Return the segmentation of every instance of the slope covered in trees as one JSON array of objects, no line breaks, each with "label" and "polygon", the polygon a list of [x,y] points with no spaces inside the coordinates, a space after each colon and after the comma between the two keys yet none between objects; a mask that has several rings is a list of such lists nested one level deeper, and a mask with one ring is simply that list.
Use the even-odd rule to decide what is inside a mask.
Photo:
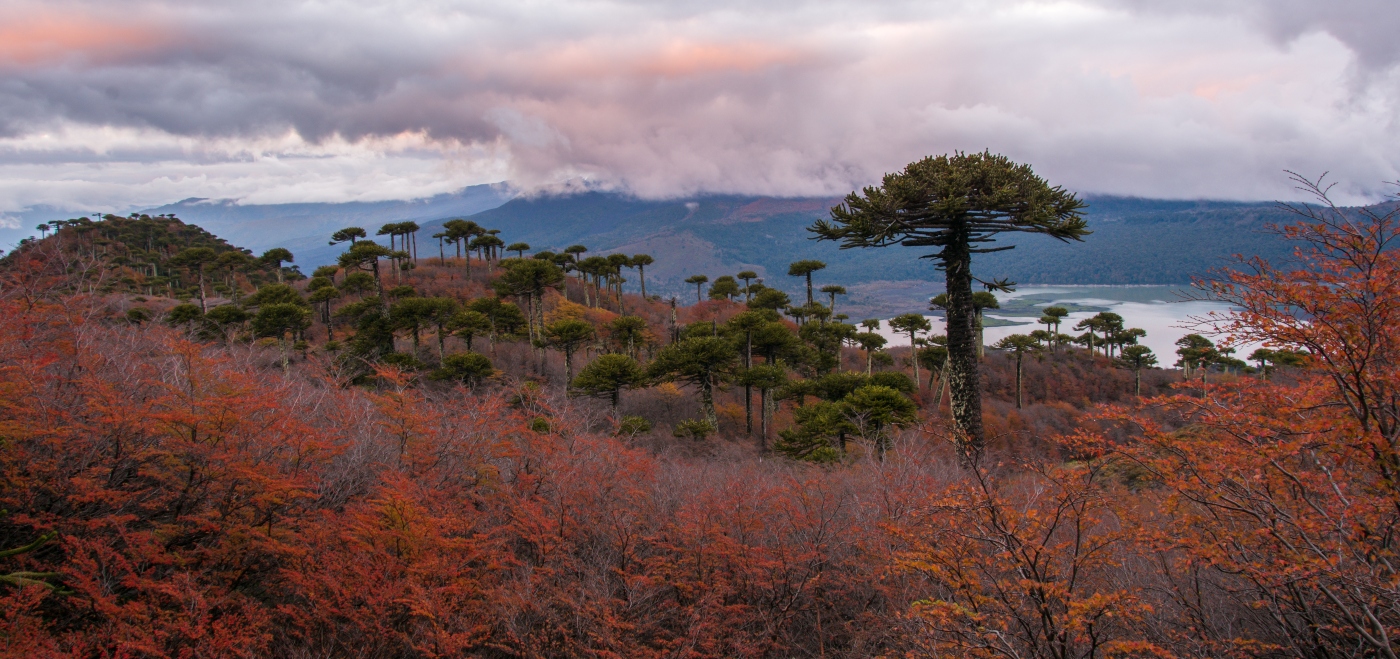
[{"label": "slope covered in trees", "polygon": [[[1251,262],[1216,289],[1246,311],[1221,329],[1271,346],[1252,369],[1201,335],[1182,340],[1177,370],[1155,369],[1122,321],[1105,313],[1070,329],[1047,307],[1045,330],[987,349],[980,361],[986,452],[973,465],[959,464],[948,419],[946,340],[907,318],[908,345],[896,346],[840,314],[839,271],[811,263],[789,268],[796,291],[812,276],[812,301],[761,285],[748,270],[688,286],[683,305],[630,293],[621,280],[645,277],[661,259],[597,256],[587,248],[506,254],[523,236],[464,221],[443,228],[442,257],[411,222],[383,227],[393,249],[360,239],[373,231],[336,231],[341,262],[300,281],[274,279],[199,309],[187,287],[175,297],[91,285],[96,273],[114,271],[89,244],[41,240],[6,257],[0,272],[0,649],[12,656],[205,656],[1048,657],[1390,656],[1399,627],[1396,364],[1396,217],[1303,207],[1292,236],[1310,250],[1296,269]],[[187,273],[214,267],[189,259]]]},{"label": "slope covered in trees", "polygon": [[251,291],[264,282],[302,277],[285,250],[266,251],[260,259],[250,251],[234,246],[198,226],[187,224],[172,215],[135,215],[128,217],[109,215],[95,220],[86,217],[45,223],[39,226],[41,237],[22,240],[17,249],[0,261],[0,268],[17,269],[20,263],[37,254],[44,260],[57,259],[65,262],[69,270],[82,273],[68,284],[106,293],[118,291],[202,298],[218,294],[235,297],[243,290]]}]

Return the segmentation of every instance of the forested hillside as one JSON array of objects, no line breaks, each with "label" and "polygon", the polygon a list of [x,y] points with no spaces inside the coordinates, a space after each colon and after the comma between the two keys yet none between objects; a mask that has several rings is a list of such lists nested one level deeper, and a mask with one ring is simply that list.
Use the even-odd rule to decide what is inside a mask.
[{"label": "forested hillside", "polygon": [[[1043,308],[1042,329],[986,346],[953,346],[917,313],[880,323],[839,314],[847,273],[917,256],[900,248],[846,252],[846,267],[808,258],[770,266],[769,278],[800,282],[791,292],[764,285],[753,270],[698,271],[684,254],[608,253],[584,238],[629,208],[645,219],[678,212],[666,204],[641,207],[598,196],[577,244],[537,243],[524,222],[344,227],[323,237],[340,251],[336,261],[299,278],[286,249],[251,255],[169,216],[69,222],[0,260],[0,648],[7,656],[510,657],[1055,657],[1386,656],[1400,630],[1400,490],[1394,486],[1400,446],[1396,386],[1396,218],[1335,209],[1296,225],[1296,239],[1323,250],[1300,270],[1233,274],[1227,296],[1244,310],[1225,330],[1269,347],[1244,356],[1199,334],[1183,338],[1175,355],[1155,355],[1111,312],[1061,327],[1067,309]],[[786,202],[731,200],[680,208],[674,227],[774,227],[818,211]],[[979,408],[958,409],[949,391],[951,351],[977,349]],[[971,412],[985,425],[986,443],[971,455],[949,420]],[[690,272],[678,302],[652,293],[654,271]],[[891,344],[876,328],[890,327],[909,340]],[[806,241],[804,224],[781,240]]]},{"label": "forested hillside", "polygon": [[0,267],[12,268],[36,250],[69,263],[69,268],[83,272],[80,285],[102,293],[126,292],[140,294],[204,298],[215,295],[238,296],[239,291],[271,281],[302,278],[290,252],[276,247],[257,257],[249,250],[237,247],[199,227],[185,223],[172,215],[133,215],[129,217],[109,215],[95,220],[87,217],[48,222],[40,226],[42,236],[21,241],[17,249],[0,260]]}]

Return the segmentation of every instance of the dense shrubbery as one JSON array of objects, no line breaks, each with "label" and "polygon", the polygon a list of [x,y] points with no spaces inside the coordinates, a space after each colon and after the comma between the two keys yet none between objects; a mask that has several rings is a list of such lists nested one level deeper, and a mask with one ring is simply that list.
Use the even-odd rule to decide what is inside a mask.
[{"label": "dense shrubbery", "polygon": [[[1143,371],[1145,402],[1132,396],[1135,370],[1067,347],[1038,357],[987,356],[987,453],[970,469],[954,458],[936,381],[922,389],[899,371],[871,372],[863,349],[837,346],[824,356],[786,321],[725,299],[678,310],[674,329],[665,305],[570,278],[564,295],[522,282],[519,307],[486,294],[500,261],[467,276],[462,262],[402,270],[407,299],[453,299],[457,305],[439,326],[429,305],[417,316],[350,289],[332,326],[252,331],[262,309],[306,310],[299,290],[274,288],[222,320],[186,309],[177,325],[147,321],[173,304],[84,292],[63,252],[34,246],[8,260],[0,300],[0,637],[9,656],[627,656],[891,656],[1048,657],[1393,656],[1400,625],[1397,352],[1395,217],[1350,217],[1313,206],[1291,234],[1317,248],[1287,273],[1260,261],[1217,287],[1245,310],[1219,329],[1271,344],[1269,379],[1219,372],[1166,389],[1167,372]],[[581,350],[614,356],[575,379],[575,388],[600,400],[567,397],[563,342],[578,322],[594,329]],[[784,429],[775,449],[809,461],[773,459],[745,436],[745,388],[758,389],[760,426]],[[1182,361],[1201,376],[1222,362],[1187,344]],[[673,381],[632,392],[643,365],[656,364],[650,376]],[[299,333],[341,337],[312,346]]]}]

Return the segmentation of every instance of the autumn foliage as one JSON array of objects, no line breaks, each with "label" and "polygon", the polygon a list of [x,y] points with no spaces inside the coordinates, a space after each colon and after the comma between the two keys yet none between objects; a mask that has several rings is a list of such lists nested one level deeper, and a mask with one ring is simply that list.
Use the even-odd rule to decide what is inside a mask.
[{"label": "autumn foliage", "polygon": [[[109,300],[71,283],[75,266],[30,255],[15,265],[0,291],[0,635],[0,655],[20,657],[1045,657],[1395,657],[1400,629],[1400,463],[1395,328],[1400,295],[1393,241],[1396,217],[1323,206],[1299,207],[1305,222],[1286,230],[1303,242],[1295,269],[1255,261],[1212,284],[1244,311],[1215,321],[1218,331],[1307,355],[1304,366],[1263,377],[1227,377],[1185,384],[1139,403],[1126,396],[1132,375],[1066,361],[1026,364],[1036,405],[1015,411],[1005,364],[988,378],[989,452],[974,466],[959,465],[944,414],[921,397],[919,419],[889,436],[888,452],[821,466],[759,453],[752,443],[710,439],[709,450],[649,444],[615,433],[608,402],[566,397],[561,388],[521,377],[471,389],[381,364],[369,379],[351,387],[332,358],[313,354],[284,372],[272,347],[203,340],[196,332],[110,320]],[[728,308],[716,301],[684,312],[707,323]],[[718,416],[743,412],[721,396]]]}]

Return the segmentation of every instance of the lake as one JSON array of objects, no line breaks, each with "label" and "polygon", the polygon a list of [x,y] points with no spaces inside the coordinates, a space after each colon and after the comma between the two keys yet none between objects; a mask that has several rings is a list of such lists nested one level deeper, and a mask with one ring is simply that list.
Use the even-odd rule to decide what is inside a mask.
[{"label": "lake", "polygon": [[[1192,317],[1203,317],[1212,312],[1225,313],[1230,311],[1230,305],[1216,301],[1186,300],[1185,295],[1195,291],[1187,286],[1027,286],[1019,286],[1015,292],[996,294],[1003,308],[986,311],[985,341],[989,346],[1009,334],[1024,334],[1044,327],[1036,322],[1045,307],[1059,305],[1070,309],[1071,313],[1061,324],[1061,333],[1077,335],[1071,328],[1079,321],[1104,311],[1110,311],[1123,317],[1126,328],[1142,328],[1148,334],[1139,342],[1148,346],[1157,354],[1160,366],[1169,366],[1176,361],[1176,340],[1194,331],[1184,327]],[[893,333],[883,321],[880,333],[890,339],[892,346],[907,345],[909,336]],[[936,333],[944,333],[945,324],[941,316],[927,315]],[[1254,345],[1237,348],[1236,356],[1242,358],[1252,352]]]}]

